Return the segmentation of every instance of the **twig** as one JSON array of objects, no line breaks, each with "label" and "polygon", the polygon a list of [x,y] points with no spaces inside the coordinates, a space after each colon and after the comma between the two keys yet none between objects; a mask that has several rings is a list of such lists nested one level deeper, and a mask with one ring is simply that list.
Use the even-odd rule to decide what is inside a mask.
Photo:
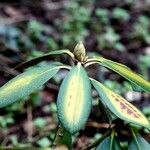
[{"label": "twig", "polygon": [[63,136],[64,129],[60,126],[59,127],[56,134],[53,144],[53,148],[54,147],[61,143],[61,140]]},{"label": "twig", "polygon": [[11,68],[6,65],[7,66],[4,66],[0,64],[1,71],[0,72],[2,72],[15,76],[19,74],[20,73],[16,70],[11,69]]},{"label": "twig", "polygon": [[0,21],[1,25],[8,25],[15,24],[21,22],[27,21],[31,20],[31,16],[27,15],[22,17],[6,18],[0,18]]},{"label": "twig", "polygon": [[32,141],[33,129],[32,115],[32,107],[29,103],[27,109],[27,123],[28,121],[27,125],[28,125],[27,129],[28,141]]},{"label": "twig", "polygon": [[49,0],[45,0],[44,3],[44,7],[48,10],[57,10],[65,7],[69,1],[68,0],[57,2],[49,2]]},{"label": "twig", "polygon": [[88,122],[86,126],[91,126],[95,128],[107,128],[108,130],[109,126],[111,128],[115,126],[115,124],[111,124],[111,125],[108,123],[100,123],[92,121],[90,122]]}]

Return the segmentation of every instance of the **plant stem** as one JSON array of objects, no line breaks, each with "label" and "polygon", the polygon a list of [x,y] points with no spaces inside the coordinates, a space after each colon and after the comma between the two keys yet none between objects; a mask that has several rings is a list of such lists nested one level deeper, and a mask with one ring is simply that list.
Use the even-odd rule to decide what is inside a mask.
[{"label": "plant stem", "polygon": [[32,107],[30,102],[29,101],[27,108],[27,135],[28,137],[27,138],[29,142],[32,142],[33,138],[32,140],[33,131],[33,127],[32,114]]},{"label": "plant stem", "polygon": [[83,150],[90,150],[95,147],[105,139],[111,132],[111,130],[107,130],[102,136],[103,137],[101,137],[93,143],[88,145],[88,146],[82,149]]},{"label": "plant stem", "polygon": [[131,133],[137,145],[136,145],[138,149],[139,150],[140,150],[140,148],[137,140],[136,135],[133,129],[131,127],[130,129]]},{"label": "plant stem", "polygon": [[59,126],[59,127],[56,134],[54,141],[52,146],[53,148],[57,146],[64,145],[68,147],[70,150],[71,148],[72,141],[71,134],[70,133],[66,131],[63,127]]},{"label": "plant stem", "polygon": [[60,125],[59,127],[56,134],[55,139],[54,137],[53,147],[55,147],[55,146],[60,144],[60,141],[63,135],[63,129]]}]

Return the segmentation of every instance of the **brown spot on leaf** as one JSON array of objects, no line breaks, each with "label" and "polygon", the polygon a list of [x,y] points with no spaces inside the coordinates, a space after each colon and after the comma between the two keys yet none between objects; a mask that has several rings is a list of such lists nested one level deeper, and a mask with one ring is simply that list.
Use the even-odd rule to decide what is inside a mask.
[{"label": "brown spot on leaf", "polygon": [[116,102],[120,101],[119,100],[118,98],[114,97],[113,97]]},{"label": "brown spot on leaf", "polygon": [[115,97],[115,101],[118,102],[120,100],[116,98]]},{"label": "brown spot on leaf", "polygon": [[71,105],[71,101],[68,102],[68,107],[72,106]]},{"label": "brown spot on leaf", "polygon": [[70,95],[69,98],[70,100],[72,97],[72,95]]},{"label": "brown spot on leaf", "polygon": [[122,110],[126,109],[126,105],[124,103],[120,102],[120,105]]},{"label": "brown spot on leaf", "polygon": [[118,95],[115,96],[119,99],[123,99]]},{"label": "brown spot on leaf", "polygon": [[127,109],[127,112],[129,115],[133,113],[130,109]]},{"label": "brown spot on leaf", "polygon": [[135,112],[137,116],[141,117],[141,113],[140,115],[137,110],[126,102],[125,103],[126,105]]},{"label": "brown spot on leaf", "polygon": [[112,94],[111,95],[114,99],[117,103],[119,100],[117,97]]},{"label": "brown spot on leaf", "polygon": [[[129,104],[131,103],[126,102],[124,99],[117,95],[113,95],[111,92],[110,94],[114,99],[116,102],[120,102],[121,109],[123,110],[127,109],[127,114],[131,115],[132,113],[133,115],[133,117],[136,118],[140,118],[141,117],[141,113],[140,115],[137,110],[133,107],[131,107],[133,106]],[[122,99],[123,102],[121,102]]]},{"label": "brown spot on leaf", "polygon": [[140,118],[138,115],[134,114],[134,118]]},{"label": "brown spot on leaf", "polygon": [[117,98],[112,94],[110,95],[115,98]]},{"label": "brown spot on leaf", "polygon": [[129,103],[125,102],[124,102],[129,108],[133,109],[131,105]]}]

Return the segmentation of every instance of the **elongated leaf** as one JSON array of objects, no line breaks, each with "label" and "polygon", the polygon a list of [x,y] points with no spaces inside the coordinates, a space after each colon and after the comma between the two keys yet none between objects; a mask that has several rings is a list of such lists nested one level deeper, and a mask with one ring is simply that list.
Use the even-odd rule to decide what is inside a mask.
[{"label": "elongated leaf", "polygon": [[103,101],[107,106],[115,115],[124,120],[128,122],[134,123],[145,127],[148,128],[150,127],[149,122],[146,118],[137,108],[127,101],[124,98],[117,94],[112,91],[99,82],[93,79],[91,79],[93,85],[101,97]]},{"label": "elongated leaf", "polygon": [[85,124],[89,116],[89,115],[91,108],[91,85],[87,74],[83,67],[82,68],[81,63],[78,63],[78,65],[72,68],[63,81],[60,88],[57,100],[58,116],[61,123],[64,128],[72,134],[73,134],[79,131]]},{"label": "elongated leaf", "polygon": [[97,150],[110,150],[111,137],[110,136],[108,137],[101,142],[96,149]]},{"label": "elongated leaf", "polygon": [[67,50],[58,50],[50,52],[39,57],[37,57],[28,61],[25,62],[19,65],[14,68],[15,69],[19,70],[23,68],[23,69],[30,66],[34,65],[46,59],[47,58],[49,58],[49,56],[58,55],[63,54],[67,54],[73,58],[74,57],[73,52],[72,54],[69,50],[65,49]]},{"label": "elongated leaf", "polygon": [[139,135],[136,135],[129,144],[128,149],[129,150],[150,150],[150,145],[144,138]]},{"label": "elongated leaf", "polygon": [[30,94],[34,91],[38,89],[40,87],[57,73],[61,67],[62,66],[49,65],[51,66],[38,67],[29,70],[17,76],[4,85],[0,88],[0,107],[3,107],[8,105]]},{"label": "elongated leaf", "polygon": [[102,57],[97,57],[90,60],[96,61],[105,67],[109,68],[110,69],[119,74],[131,82],[132,82],[137,85],[139,86],[146,91],[150,93],[150,83],[144,79],[139,75],[135,73],[132,71],[131,70],[131,69],[124,65],[110,60],[106,59]]},{"label": "elongated leaf", "polygon": [[116,139],[117,138],[113,138],[113,140],[110,135],[109,137],[105,138],[98,146],[96,149],[97,150],[121,150],[121,147],[119,143]]}]

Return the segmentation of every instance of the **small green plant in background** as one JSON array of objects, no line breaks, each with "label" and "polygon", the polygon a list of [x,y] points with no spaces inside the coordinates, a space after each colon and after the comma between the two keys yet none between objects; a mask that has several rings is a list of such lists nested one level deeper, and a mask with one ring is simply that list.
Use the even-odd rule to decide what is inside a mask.
[{"label": "small green plant in background", "polygon": [[106,32],[97,37],[98,43],[99,43],[99,47],[103,49],[109,49],[113,48],[119,51],[125,51],[125,48],[123,44],[121,43],[120,42],[120,38],[119,34],[117,34],[113,28],[109,27],[107,29],[106,27]]},{"label": "small green plant in background", "polygon": [[[91,149],[95,147],[98,150],[103,148],[106,149],[122,149],[123,145],[119,140],[119,136],[118,132],[117,127],[121,128],[121,126],[116,123],[112,124],[112,120],[111,115],[113,114],[117,117],[124,121],[124,125],[129,129],[131,135],[131,140],[127,141],[129,150],[146,150],[150,149],[150,145],[142,138],[138,132],[139,126],[144,127],[146,129],[150,129],[150,124],[147,118],[137,108],[127,101],[122,97],[108,88],[102,83],[94,79],[89,77],[87,71],[86,72],[87,67],[96,63],[97,63],[117,73],[122,76],[130,82],[136,86],[138,86],[150,94],[150,83],[144,79],[139,75],[135,74],[131,69],[124,65],[99,56],[91,57],[87,56],[86,51],[81,41],[76,46],[73,53],[69,50],[63,50],[53,51],[19,65],[14,69],[21,68],[25,68],[33,65],[45,60],[46,57],[57,55],[66,54],[70,57],[73,62],[71,66],[66,65],[59,62],[55,63],[47,64],[43,66],[38,66],[29,68],[28,70],[14,78],[0,88],[0,108],[5,107],[30,94],[42,87],[47,81],[57,74],[60,69],[66,69],[69,71],[62,82],[59,91],[57,99],[57,110],[59,122],[59,128],[57,132],[53,143],[53,147],[61,145],[65,145],[68,149],[72,149],[72,136],[80,131],[85,126],[90,114],[92,105],[92,89],[96,90],[99,96],[99,101],[100,109],[103,109],[104,115],[109,118],[109,127],[107,131],[97,140],[93,143],[88,145],[83,149]],[[42,125],[46,123],[40,117],[39,119],[34,121],[39,128],[44,126]],[[50,144],[47,139],[42,139],[46,143],[45,145],[49,146]],[[44,142],[39,141],[39,146]],[[42,120],[42,124],[38,124]],[[109,111],[106,109],[107,107]]]},{"label": "small green plant in background", "polygon": [[[65,10],[62,14],[63,18],[64,16],[64,20],[63,23],[60,19],[56,19],[55,24],[58,28],[62,34],[62,38],[60,40],[64,46],[66,46],[70,45],[71,41],[73,41],[77,42],[81,40],[83,40],[89,35],[89,31],[86,27],[89,23],[91,20],[91,15],[92,11],[90,7],[87,5],[84,6],[84,5],[79,4],[79,2],[73,1],[69,1],[64,8]],[[87,8],[88,7],[90,8]]]},{"label": "small green plant in background", "polygon": [[127,10],[120,8],[115,8],[112,13],[112,14],[114,18],[122,21],[126,21],[129,20],[130,16]]},{"label": "small green plant in background", "polygon": [[133,37],[140,40],[146,42],[144,43],[150,44],[150,38],[149,27],[150,25],[149,18],[146,16],[143,15],[139,17],[137,21],[134,25],[134,30]]}]

